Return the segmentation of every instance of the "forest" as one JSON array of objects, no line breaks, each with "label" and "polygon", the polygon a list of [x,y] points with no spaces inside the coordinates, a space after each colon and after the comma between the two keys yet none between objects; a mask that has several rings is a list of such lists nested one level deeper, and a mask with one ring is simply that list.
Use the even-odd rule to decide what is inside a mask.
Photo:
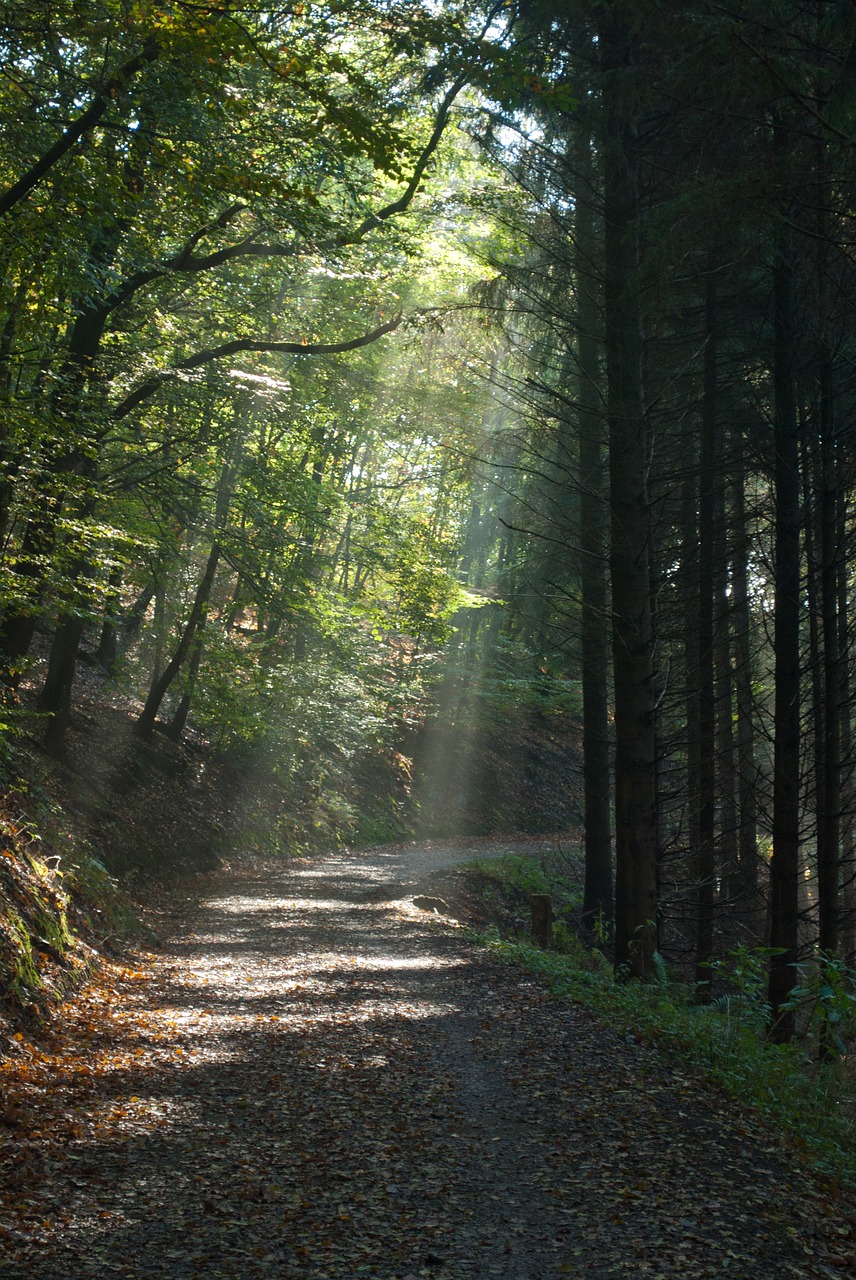
[{"label": "forest", "polygon": [[[329,0],[256,6],[241,0],[4,0],[0,5],[0,733],[6,866],[1,866],[3,990],[66,945],[46,922],[18,929],[15,858],[38,862],[43,898],[59,901],[58,859],[32,853],[44,831],[93,830],[103,886],[167,877],[176,842],[194,843],[197,868],[244,841],[270,858],[431,839],[576,833],[578,883],[571,918],[577,946],[602,953],[620,989],[678,981],[698,1007],[721,1002],[725,967],[751,988],[770,1045],[805,1044],[807,1015],[820,1064],[843,1064],[856,1032],[856,646],[854,640],[856,497],[856,9],[846,0],[564,0]],[[170,804],[195,823],[190,773],[216,794],[217,823],[169,837]],[[148,770],[144,806],[129,818],[140,771]]]}]

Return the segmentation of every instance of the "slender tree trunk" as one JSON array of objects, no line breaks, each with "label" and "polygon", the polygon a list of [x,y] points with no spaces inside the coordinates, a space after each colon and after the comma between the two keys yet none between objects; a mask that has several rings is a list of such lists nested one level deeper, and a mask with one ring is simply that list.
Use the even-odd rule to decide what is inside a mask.
[{"label": "slender tree trunk", "polygon": [[[834,357],[829,337],[830,316],[832,311],[829,266],[831,244],[830,225],[831,192],[829,142],[823,131],[814,138],[815,195],[813,216],[817,230],[814,276],[817,335],[816,347],[818,412],[816,437],[819,456],[816,481],[817,535],[819,569],[818,609],[820,644],[812,644],[812,666],[821,736],[815,750],[822,767],[816,782],[818,928],[818,945],[824,952],[837,953],[841,934],[841,905],[840,889],[842,814],[842,730],[846,676],[847,628],[841,626],[839,583],[844,548],[841,481],[835,430]],[[822,114],[827,109],[823,76],[817,82],[817,106]],[[822,20],[823,4],[817,8]]]},{"label": "slender tree trunk", "polygon": [[154,576],[140,592],[119,624],[122,638],[121,642],[123,648],[127,647],[138,635],[149,607],[156,593],[156,581]]},{"label": "slender tree trunk", "polygon": [[[805,557],[805,589],[807,602],[808,646],[807,666],[810,679],[813,757],[813,789],[815,832],[815,880],[813,888],[819,889],[822,878],[821,868],[826,860],[824,844],[827,833],[823,809],[826,786],[827,761],[826,752],[826,710],[824,701],[825,639],[821,613],[822,579],[820,564],[822,538],[821,527],[821,463],[813,429],[810,437],[803,423],[801,446]],[[810,886],[801,881],[800,890],[806,894]],[[809,904],[806,900],[800,909],[808,914]]]},{"label": "slender tree trunk", "polygon": [[[687,863],[688,873],[692,881],[687,891],[687,914],[695,916],[697,908],[697,851],[701,846],[700,806],[702,762],[699,728],[699,611],[697,607],[689,609],[682,629],[684,646],[683,650],[685,674],[686,766]],[[681,576],[684,599],[697,602],[699,591],[699,570],[698,493],[700,481],[697,455],[686,459],[686,469],[682,489],[682,531]]]},{"label": "slender tree trunk", "polygon": [[[79,587],[87,566],[82,554],[69,570],[69,596],[61,612],[51,646],[47,675],[39,696],[38,706],[50,716],[44,738],[45,749],[58,758],[65,754],[65,737],[71,718],[72,695],[79,649],[85,628],[85,620],[81,615],[81,603],[74,607],[72,593]],[[80,513],[83,520],[92,514],[93,501],[89,497]]]},{"label": "slender tree trunk", "polygon": [[138,735],[144,738],[151,738],[160,706],[186,658],[206,612],[220,557],[220,545],[216,540],[211,547],[204,573],[197,590],[191,610],[179,641],[169,661],[161,673],[154,679],[143,710],[137,720],[135,728]]},{"label": "slender tree trunk", "polygon": [[111,570],[109,581],[110,595],[103,618],[96,659],[109,674],[115,674],[119,649],[119,623],[117,615],[117,596],[122,580],[121,566],[115,565]]},{"label": "slender tree trunk", "polygon": [[841,806],[841,854],[842,914],[840,947],[841,953],[850,965],[856,964],[856,842],[854,838],[854,810],[856,806],[853,759],[854,743],[852,729],[851,700],[849,609],[849,572],[844,552],[848,513],[845,495],[839,492],[838,539],[842,551],[837,568],[838,604],[838,652],[840,656],[840,729],[839,758],[841,762],[840,802]]},{"label": "slender tree trunk", "polygon": [[698,781],[698,846],[695,852],[696,909],[695,976],[702,992],[709,991],[710,976],[709,963],[712,956],[715,877],[716,765],[716,711],[714,657],[715,531],[715,494],[721,479],[716,470],[717,387],[716,284],[711,261],[705,279],[705,342],[699,466],[699,532],[697,617],[698,733],[700,767]]},{"label": "slender tree trunk", "polygon": [[575,211],[575,259],[579,428],[581,645],[585,851],[583,918],[590,926],[598,916],[609,920],[613,913],[613,889],[608,698],[608,656],[609,640],[606,568],[606,513],[602,407],[600,393],[600,305],[593,273],[600,254],[594,212],[592,182],[592,143],[587,131],[580,129],[577,144],[577,169],[582,179]]},{"label": "slender tree trunk", "polygon": [[152,682],[159,678],[163,665],[164,653],[166,642],[166,591],[164,582],[159,573],[154,584],[154,615],[153,619],[154,649],[152,664]]},{"label": "slender tree trunk", "polygon": [[203,626],[221,554],[219,535],[228,517],[233,485],[242,453],[242,437],[240,425],[236,423],[237,434],[229,454],[223,464],[218,482],[214,516],[214,538],[203,575],[182,634],[172,655],[162,672],[155,674],[146,702],[135,726],[136,733],[143,738],[151,737],[162,701],[184,663],[199,632]]},{"label": "slender tree trunk", "polygon": [[841,819],[841,731],[843,668],[838,614],[839,540],[839,485],[833,415],[833,382],[832,355],[823,340],[820,352],[820,438],[821,460],[820,493],[820,583],[823,653],[823,747],[824,769],[818,816],[819,825],[818,888],[819,924],[818,943],[822,950],[833,953],[838,950],[840,939],[840,913],[839,890]]},{"label": "slender tree trunk", "polygon": [[801,699],[800,640],[800,479],[795,377],[796,363],[796,310],[794,253],[788,212],[781,216],[773,274],[774,310],[774,340],[775,552],[775,596],[774,653],[775,673],[773,791],[773,850],[770,865],[771,915],[770,944],[775,953],[771,956],[768,998],[773,1014],[771,1038],[780,1042],[791,1039],[794,1028],[793,1012],[784,1008],[795,982],[799,945],[800,799],[800,721]]},{"label": "slender tree trunk", "polygon": [[[316,447],[312,463],[311,476],[315,492],[313,496],[311,509],[305,513],[301,541],[301,550],[297,559],[296,576],[307,585],[315,580],[320,570],[318,546],[327,512],[323,509],[322,487],[330,453],[329,443],[322,429],[315,436]],[[292,640],[292,660],[299,665],[306,657],[310,627],[306,621],[298,618],[294,625]]]},{"label": "slender tree trunk", "polygon": [[179,744],[185,730],[197,678],[204,650],[204,635],[205,617],[203,616],[198,627],[192,654],[188,666],[186,685],[174,714],[167,727],[166,734],[173,741]]},{"label": "slender tree trunk", "polygon": [[52,755],[59,758],[65,754],[67,732],[71,716],[72,691],[78,651],[84,628],[84,619],[71,615],[64,618],[58,627],[52,644],[47,675],[39,700],[39,708],[50,713],[43,740],[45,749]]},{"label": "slender tree trunk", "polygon": [[633,21],[624,4],[601,10],[599,33],[604,114],[605,304],[610,475],[611,531],[612,640],[615,695],[616,891],[616,964],[638,978],[651,973],[656,942],[657,894],[657,816],[655,786],[655,707],[649,565],[648,452],[642,381],[642,340],[639,276],[638,162],[634,104],[637,73],[634,63]]},{"label": "slender tree trunk", "polygon": [[717,474],[719,478],[715,502],[714,603],[714,665],[716,700],[716,749],[719,807],[717,831],[717,865],[720,881],[729,904],[742,895],[737,838],[737,766],[734,730],[734,682],[732,664],[729,581],[728,570],[726,476],[721,439],[718,445]]},{"label": "slender tree trunk", "polygon": [[749,547],[745,494],[745,453],[741,446],[738,463],[739,469],[732,488],[732,511],[733,539],[731,558],[731,617],[732,641],[735,660],[734,681],[737,724],[738,860],[742,889],[748,898],[754,913],[758,906],[757,789],[758,782],[755,749],[752,642],[748,579]]}]

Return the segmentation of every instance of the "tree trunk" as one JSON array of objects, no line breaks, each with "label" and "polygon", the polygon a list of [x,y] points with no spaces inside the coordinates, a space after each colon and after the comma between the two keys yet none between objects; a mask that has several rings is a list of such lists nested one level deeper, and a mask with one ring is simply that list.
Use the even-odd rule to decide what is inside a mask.
[{"label": "tree trunk", "polygon": [[196,681],[204,649],[204,632],[205,619],[204,615],[198,627],[193,651],[188,668],[186,686],[175,712],[167,728],[166,733],[171,740],[177,743],[181,741],[186,725],[192,700],[193,691]]},{"label": "tree trunk", "polygon": [[732,666],[727,531],[728,508],[725,469],[721,445],[718,449],[717,471],[718,481],[714,513],[715,535],[714,570],[714,655],[716,738],[719,808],[716,838],[716,863],[724,897],[731,910],[742,896],[737,835],[737,761],[734,728],[734,680]]},{"label": "tree trunk", "polygon": [[609,638],[606,570],[606,512],[602,414],[599,389],[601,376],[599,331],[601,310],[593,273],[600,254],[594,216],[592,182],[592,143],[587,131],[580,129],[577,146],[577,169],[583,179],[577,192],[574,229],[578,383],[580,523],[581,659],[583,713],[583,751],[585,858],[583,918],[590,927],[598,916],[609,921],[613,914],[612,835],[611,828],[608,693],[608,652]]},{"label": "tree trunk", "polygon": [[204,624],[221,553],[219,535],[228,517],[233,485],[242,454],[243,438],[240,426],[236,421],[236,433],[229,453],[223,463],[218,481],[214,515],[214,538],[203,574],[186,624],[172,657],[160,674],[155,673],[147,700],[135,726],[136,733],[143,738],[151,737],[162,701],[186,659],[194,640]]},{"label": "tree trunk", "polygon": [[794,1029],[793,1012],[784,1008],[795,982],[799,945],[800,797],[800,719],[801,697],[800,640],[800,499],[798,427],[795,380],[796,360],[796,311],[794,254],[788,213],[781,216],[773,274],[774,310],[774,386],[775,580],[774,670],[773,848],[770,865],[771,917],[770,946],[776,952],[771,956],[768,996],[773,1015],[771,1038],[781,1043],[790,1040]]},{"label": "tree trunk", "polygon": [[696,894],[695,978],[702,992],[709,991],[710,977],[709,965],[713,948],[713,919],[715,878],[716,762],[716,710],[714,656],[715,534],[715,489],[721,481],[716,469],[717,393],[716,290],[713,262],[709,262],[705,282],[705,341],[699,462],[698,585],[697,609],[698,741],[699,768],[698,785],[698,846],[695,851],[694,870]]},{"label": "tree trunk", "polygon": [[[699,609],[689,608],[682,629],[684,643],[686,746],[686,838],[688,875],[693,879],[687,891],[687,913],[695,912],[697,905],[697,879],[696,852],[701,846],[700,810],[702,761],[699,728]],[[697,456],[687,458],[687,469],[683,480],[681,574],[684,599],[697,602],[699,590],[698,492],[700,483]]]},{"label": "tree trunk", "polygon": [[43,741],[45,749],[52,755],[60,759],[66,752],[66,736],[71,714],[71,698],[78,651],[84,628],[84,619],[70,615],[62,619],[56,631],[51,649],[47,676],[39,698],[39,708],[50,713]]},{"label": "tree trunk", "polygon": [[833,415],[833,374],[831,353],[822,339],[820,353],[820,432],[821,467],[820,486],[820,594],[823,661],[823,783],[818,806],[818,900],[819,916],[818,943],[821,950],[837,953],[840,939],[840,913],[839,890],[841,819],[841,731],[843,668],[838,613],[838,581],[841,552],[839,545],[839,487]]},{"label": "tree trunk", "polygon": [[154,728],[158,712],[162,702],[185,660],[199,628],[205,616],[220,557],[220,544],[214,541],[187,622],[172,656],[163,671],[154,679],[143,709],[136,723],[135,732],[143,738],[150,738]]},{"label": "tree trunk", "polygon": [[616,966],[640,978],[652,972],[656,938],[657,894],[657,822],[655,784],[655,710],[649,568],[648,453],[642,382],[642,341],[639,281],[638,163],[634,111],[636,76],[631,17],[624,14],[625,5],[616,5],[601,11],[599,29],[604,125],[605,296],[611,520],[612,649],[615,692],[616,888]]},{"label": "tree trunk", "polygon": [[737,723],[738,861],[742,889],[748,898],[754,914],[758,907],[757,786],[758,782],[755,749],[752,644],[748,580],[749,542],[745,506],[745,455],[741,446],[738,471],[732,489],[733,513],[733,542],[731,556],[732,641],[735,661],[734,680]]},{"label": "tree trunk", "polygon": [[[839,637],[838,644],[841,665],[840,674],[840,695],[841,701],[839,757],[842,763],[840,797],[842,817],[841,826],[841,871],[842,915],[840,937],[841,954],[851,966],[856,964],[856,842],[854,838],[854,806],[856,802],[856,788],[854,784],[850,673],[849,656],[850,645],[849,624],[849,567],[842,553],[837,566]],[[841,493],[838,516],[838,539],[843,552],[847,525],[847,502]]]},{"label": "tree trunk", "polygon": [[97,653],[97,659],[101,666],[111,675],[115,674],[118,659],[119,645],[117,609],[117,596],[122,578],[121,566],[115,565],[111,571],[109,581],[111,595],[106,606],[102,622]]}]

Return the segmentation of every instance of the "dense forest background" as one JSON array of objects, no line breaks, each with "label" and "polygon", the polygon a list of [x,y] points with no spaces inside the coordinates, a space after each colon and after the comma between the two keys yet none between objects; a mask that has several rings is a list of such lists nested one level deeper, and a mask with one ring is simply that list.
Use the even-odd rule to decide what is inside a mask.
[{"label": "dense forest background", "polygon": [[282,846],[498,827],[585,828],[584,924],[633,976],[649,977],[664,956],[704,984],[717,957],[734,945],[768,945],[774,1036],[792,1035],[795,964],[817,953],[833,977],[856,949],[852,614],[856,13],[850,3],[430,3],[372,0],[266,6],[25,0],[0,7],[0,263],[0,532],[0,628],[7,771],[27,734],[85,777],[94,734],[87,714],[96,673],[113,719],[99,722],[100,754],[119,760],[122,726],[145,753],[156,735],[201,744],[266,794]]}]

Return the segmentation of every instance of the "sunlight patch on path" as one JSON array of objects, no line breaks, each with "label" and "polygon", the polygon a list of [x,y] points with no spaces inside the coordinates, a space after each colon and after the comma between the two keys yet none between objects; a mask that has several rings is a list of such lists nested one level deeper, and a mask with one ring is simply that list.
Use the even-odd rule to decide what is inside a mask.
[{"label": "sunlight patch on path", "polygon": [[[222,893],[205,901],[193,930],[175,943],[171,952],[177,967],[171,979],[188,1003],[150,1011],[162,1028],[152,1034],[181,1033],[187,1050],[187,1066],[202,1057],[209,1063],[236,1061],[249,1050],[254,1033],[298,1038],[294,1051],[321,1070],[330,1070],[330,1051],[320,1056],[308,1046],[315,1037],[362,1025],[365,1034],[399,1034],[402,1024],[416,1025],[460,1013],[460,1004],[437,992],[435,979],[470,963],[463,955],[423,946],[425,917],[407,898],[379,903],[360,901],[366,879],[355,875],[349,859],[334,859],[311,870],[283,868],[282,880],[320,891],[318,897],[283,895],[279,883],[261,887],[259,892]],[[365,1064],[367,1055],[335,1054],[336,1061],[350,1069]],[[347,883],[337,883],[333,873],[338,865],[347,873]],[[387,1054],[379,1050],[370,1055],[372,1062],[386,1061]],[[421,978],[418,994],[412,988],[412,981]],[[384,867],[383,884],[393,888]],[[342,892],[328,897],[328,886]],[[330,950],[331,937],[339,944]]]}]

